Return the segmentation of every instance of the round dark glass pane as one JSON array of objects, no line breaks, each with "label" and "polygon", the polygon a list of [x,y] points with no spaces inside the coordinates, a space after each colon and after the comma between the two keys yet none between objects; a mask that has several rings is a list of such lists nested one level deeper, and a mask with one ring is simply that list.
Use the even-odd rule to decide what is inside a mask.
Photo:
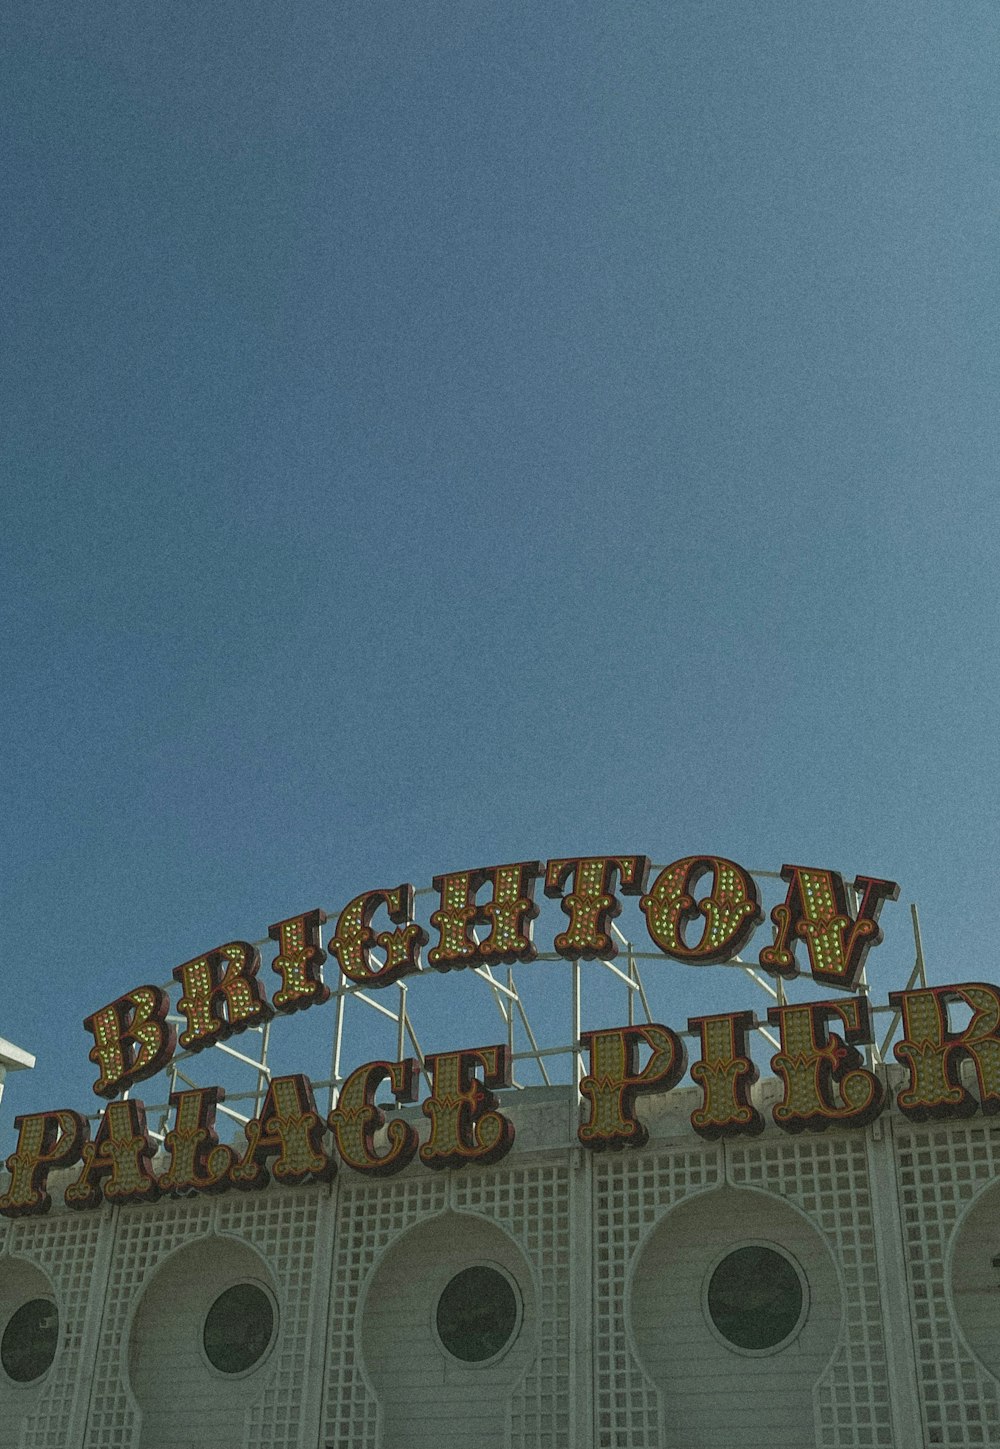
[{"label": "round dark glass pane", "polygon": [[784,1256],[766,1247],[748,1246],[734,1251],[720,1263],[713,1274],[708,1291],[708,1306],[711,1319],[721,1335],[736,1347],[751,1350],[764,1350],[778,1345],[792,1333],[799,1321],[803,1305],[802,1283],[794,1267]]},{"label": "round dark glass pane", "polygon": [[448,1283],[439,1300],[436,1319],[437,1331],[443,1345],[452,1355],[463,1362],[476,1363],[491,1359],[507,1345],[514,1333],[518,1318],[518,1304],[513,1287],[506,1277],[491,1267],[477,1266],[464,1269]]},{"label": "round dark glass pane", "polygon": [[250,1283],[242,1283],[229,1288],[216,1299],[206,1317],[203,1340],[206,1354],[213,1366],[223,1373],[236,1374],[246,1371],[261,1359],[270,1344],[274,1326],[274,1313],[270,1298],[260,1287]]},{"label": "round dark glass pane", "polygon": [[52,1364],[58,1345],[59,1322],[57,1306],[48,1299],[34,1299],[21,1306],[10,1318],[0,1341],[0,1361],[7,1376],[16,1382],[27,1383],[39,1378]]}]

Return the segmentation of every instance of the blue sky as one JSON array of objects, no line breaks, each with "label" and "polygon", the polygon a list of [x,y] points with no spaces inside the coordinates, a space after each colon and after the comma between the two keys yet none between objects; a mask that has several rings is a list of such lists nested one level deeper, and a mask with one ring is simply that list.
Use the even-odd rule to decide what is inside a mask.
[{"label": "blue sky", "polygon": [[[885,996],[911,964],[907,901],[918,901],[934,980],[999,979],[992,914],[997,858],[998,226],[998,13],[994,4],[577,4],[223,3],[15,7],[4,22],[2,81],[9,121],[0,223],[5,292],[3,338],[0,905],[7,951],[0,1034],[37,1054],[36,1070],[10,1079],[0,1114],[5,1143],[16,1111],[97,1106],[81,1018],[140,981],[167,981],[175,964],[304,909],[341,906],[362,889],[523,858],[643,851],[660,863],[707,851],[773,871],[786,861],[895,878],[902,898],[883,912]],[[454,976],[426,987],[433,1038],[455,1047],[499,1038]],[[664,1020],[731,1003],[732,972],[663,966]],[[332,1019],[319,1010],[281,1024],[286,1065],[317,1073]],[[534,989],[563,998],[568,967],[528,967]]]}]

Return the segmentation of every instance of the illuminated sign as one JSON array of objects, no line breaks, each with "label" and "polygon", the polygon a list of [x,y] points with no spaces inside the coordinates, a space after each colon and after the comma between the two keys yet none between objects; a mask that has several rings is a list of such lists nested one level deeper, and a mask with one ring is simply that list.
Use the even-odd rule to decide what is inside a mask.
[{"label": "illuminated sign", "polygon": [[[539,913],[533,894],[540,879],[547,897],[559,900],[568,924],[553,940],[554,953],[569,960],[613,959],[619,950],[609,928],[622,909],[618,893],[637,897],[652,943],[664,956],[685,963],[710,964],[734,959],[764,917],[752,875],[733,861],[711,856],[685,857],[661,869],[647,890],[651,862],[643,855],[530,861],[479,868],[433,877],[440,903],[429,919],[439,936],[427,955],[427,965],[439,971],[536,960],[532,926]],[[177,1005],[186,1022],[178,1041],[183,1050],[198,1051],[272,1017],[324,1004],[331,994],[320,973],[326,955],[319,940],[326,913],[314,910],[267,927],[279,950],[271,968],[282,982],[269,1004],[260,977],[260,952],[245,940],[220,945],[173,969],[182,992]],[[868,951],[883,939],[877,923],[882,904],[899,896],[895,882],[859,875],[852,884],[860,905],[852,917],[842,876],[830,870],[784,865],[780,876],[789,884],[785,900],[772,911],[773,941],[760,952],[759,965],[784,979],[799,974],[796,946],[803,942],[812,978],[824,986],[855,990]],[[412,884],[364,891],[341,910],[328,947],[345,979],[371,989],[384,987],[421,970],[421,952],[430,936],[415,920]],[[144,984],[86,1018],[84,1025],[95,1039],[89,1058],[101,1069],[94,1091],[108,1099],[165,1068],[179,1043],[166,1019],[170,1002],[164,988]],[[381,910],[395,929],[378,929],[372,924]],[[709,889],[696,901],[696,889],[703,880]]]},{"label": "illuminated sign", "polygon": [[[334,1109],[325,1117],[318,1111],[309,1079],[300,1073],[271,1079],[258,1115],[245,1124],[243,1148],[220,1144],[214,1125],[222,1087],[171,1092],[172,1123],[163,1140],[168,1163],[157,1175],[142,1101],[112,1099],[166,1067],[177,1048],[197,1052],[274,1016],[322,1005],[331,995],[322,975],[324,911],[313,910],[269,926],[278,986],[268,1001],[258,949],[242,940],[216,947],[173,969],[183,1026],[178,1038],[167,1018],[170,998],[161,986],[139,985],[86,1018],[98,1095],[110,1099],[93,1140],[86,1117],[67,1108],[17,1117],[18,1146],[6,1162],[12,1180],[0,1200],[0,1214],[13,1217],[47,1212],[51,1170],[80,1167],[64,1198],[74,1208],[228,1190],[328,1180],[339,1163],[360,1174],[388,1176],[415,1161],[430,1169],[493,1163],[510,1151],[515,1127],[501,1110],[496,1093],[511,1085],[511,1050],[504,1043],[359,1066],[343,1081]],[[572,961],[614,958],[617,948],[610,928],[625,895],[636,896],[654,947],[670,960],[703,964],[734,960],[764,919],[756,883],[736,862],[712,856],[687,856],[661,869],[652,884],[646,855],[524,861],[435,876],[439,904],[430,917],[436,941],[413,919],[414,889],[410,884],[365,891],[341,910],[327,948],[346,980],[375,990],[421,970],[421,950],[428,945],[427,966],[440,971],[535,960],[536,884],[560,904],[567,921],[552,943],[556,954]],[[1000,991],[981,982],[891,993],[904,1030],[894,1055],[908,1070],[908,1081],[895,1098],[898,1109],[914,1120],[1000,1110]],[[843,996],[800,1004],[777,1003],[767,1014],[780,1046],[769,1062],[784,1091],[770,1113],[777,1126],[790,1133],[868,1124],[886,1107],[884,1083],[865,1063],[860,1049],[874,1040],[867,996]],[[759,967],[784,979],[798,974],[805,962],[814,981],[850,993],[857,988],[867,952],[883,939],[877,923],[882,904],[899,896],[895,882],[857,876],[853,912],[843,877],[830,870],[785,864],[786,898],[771,911],[772,939],[758,952]],[[592,1151],[642,1145],[648,1134],[637,1113],[637,1098],[677,1087],[688,1068],[683,1037],[668,1025],[648,1023],[583,1032],[579,1142]],[[760,1023],[746,1010],[687,1019],[700,1050],[690,1075],[702,1092],[690,1126],[706,1139],[762,1132],[765,1121],[749,1097],[759,1073],[748,1052],[748,1034]],[[421,1070],[430,1089],[420,1108],[430,1127],[424,1141],[404,1114],[386,1117],[374,1098],[384,1082],[398,1104],[416,1103]],[[958,1068],[966,1057],[976,1068],[978,1099],[962,1085]],[[972,1019],[954,1026],[952,1007]]]}]

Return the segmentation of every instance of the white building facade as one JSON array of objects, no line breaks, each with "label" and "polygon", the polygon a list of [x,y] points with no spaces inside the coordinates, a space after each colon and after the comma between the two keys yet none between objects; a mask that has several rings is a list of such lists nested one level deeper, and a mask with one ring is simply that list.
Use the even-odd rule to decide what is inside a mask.
[{"label": "white building facade", "polygon": [[[579,1145],[580,1098],[570,1087],[540,1087],[502,1094],[502,1109],[516,1124],[514,1147],[499,1163],[432,1171],[416,1162],[395,1176],[372,1180],[342,1165],[332,1181],[71,1211],[62,1206],[61,1186],[75,1174],[52,1174],[53,1211],[44,1216],[0,1220],[0,1449],[434,1449],[455,1443],[491,1449],[886,1449],[1000,1444],[1000,1127],[988,1116],[915,1124],[891,1107],[864,1129],[790,1134],[769,1122],[780,1085],[766,1080],[753,1093],[769,1124],[759,1137],[705,1142],[688,1120],[702,1095],[690,1088],[643,1098],[638,1112],[650,1135],[642,1147],[592,1153]],[[42,1323],[38,1356],[27,1352]]]}]

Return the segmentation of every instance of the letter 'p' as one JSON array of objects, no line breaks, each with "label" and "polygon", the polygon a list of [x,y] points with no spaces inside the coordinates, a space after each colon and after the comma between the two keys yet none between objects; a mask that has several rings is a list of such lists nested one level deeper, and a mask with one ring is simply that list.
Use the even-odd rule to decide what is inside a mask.
[{"label": "letter 'p'", "polygon": [[[594,1150],[644,1145],[648,1131],[636,1118],[634,1108],[636,1096],[641,1093],[668,1091],[678,1083],[686,1068],[686,1054],[683,1042],[670,1028],[655,1024],[581,1033],[581,1044],[590,1052],[590,1072],[580,1080],[580,1091],[590,1104],[590,1117],[577,1129],[581,1144]],[[643,1068],[639,1069],[639,1051],[644,1046],[650,1048],[652,1054]]]},{"label": "letter 'p'", "polygon": [[9,1217],[43,1214],[49,1210],[52,1201],[47,1190],[48,1173],[53,1169],[72,1166],[80,1160],[84,1143],[89,1139],[89,1126],[85,1118],[75,1111],[64,1109],[16,1117],[14,1123],[19,1133],[16,1151],[5,1162],[11,1178],[7,1191],[0,1199],[0,1214]]}]

